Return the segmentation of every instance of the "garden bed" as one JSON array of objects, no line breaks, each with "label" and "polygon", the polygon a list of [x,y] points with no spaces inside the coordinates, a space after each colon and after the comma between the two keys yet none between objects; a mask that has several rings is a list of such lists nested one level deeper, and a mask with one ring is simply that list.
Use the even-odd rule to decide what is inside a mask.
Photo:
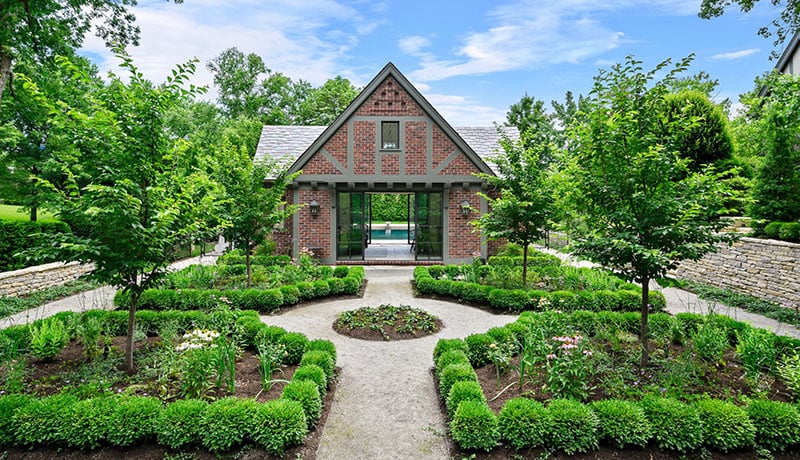
[{"label": "garden bed", "polygon": [[139,327],[134,356],[137,372],[128,374],[121,369],[124,338],[117,335],[125,326],[126,312],[91,311],[85,314],[63,313],[49,319],[0,331],[4,354],[0,370],[2,396],[0,400],[0,444],[23,458],[45,458],[65,449],[74,458],[90,458],[81,452],[92,450],[91,458],[117,458],[121,455],[148,458],[176,454],[200,453],[220,455],[251,449],[259,459],[291,449],[291,455],[312,459],[335,387],[335,348],[330,341],[316,340],[263,323],[256,312],[231,310],[223,305],[211,312],[137,312]]},{"label": "garden bed", "polygon": [[396,307],[391,305],[383,305],[376,307],[364,307],[357,310],[347,311],[339,314],[333,325],[333,329],[338,333],[353,338],[374,341],[390,341],[414,339],[434,334],[442,329],[443,324],[440,319],[422,310],[405,306]]},{"label": "garden bed", "polygon": [[581,312],[570,314],[549,312],[544,314],[524,313],[516,323],[461,339],[440,340],[433,355],[436,365],[434,376],[455,447],[465,456],[476,454],[476,458],[512,458],[515,452],[527,458],[549,452],[558,458],[566,452],[580,458],[741,458],[758,458],[768,451],[776,458],[796,458],[800,451],[800,415],[792,402],[798,395],[800,341],[779,336],[724,317],[681,314],[674,317],[663,314],[651,315],[650,363],[646,368],[639,367],[640,349],[635,333],[639,319],[635,313]]}]

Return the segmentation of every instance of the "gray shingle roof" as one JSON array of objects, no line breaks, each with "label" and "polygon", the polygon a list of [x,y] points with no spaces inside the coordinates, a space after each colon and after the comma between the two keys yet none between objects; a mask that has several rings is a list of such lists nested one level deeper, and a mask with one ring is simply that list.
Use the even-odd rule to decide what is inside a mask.
[{"label": "gray shingle roof", "polygon": [[[325,130],[326,126],[283,126],[267,125],[263,127],[260,139],[256,149],[255,160],[270,160],[285,168],[291,166]],[[491,159],[498,151],[502,151],[500,144],[501,135],[495,127],[455,127],[453,128],[481,159],[494,169]],[[514,127],[500,127],[510,139],[519,139],[519,131]]]}]

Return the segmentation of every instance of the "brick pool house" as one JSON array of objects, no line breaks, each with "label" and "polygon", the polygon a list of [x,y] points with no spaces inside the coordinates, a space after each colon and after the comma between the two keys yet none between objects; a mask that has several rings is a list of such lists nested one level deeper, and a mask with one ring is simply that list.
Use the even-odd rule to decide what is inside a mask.
[{"label": "brick pool house", "polygon": [[[502,135],[518,140],[517,128],[477,127],[453,128],[393,64],[389,62],[330,126],[264,126],[254,160],[272,160],[292,172],[301,171],[287,190],[286,202],[306,205],[272,233],[280,251],[296,257],[302,248],[309,248],[323,264],[374,263],[457,263],[471,261],[477,254],[485,258],[492,254],[497,244],[489,241],[469,223],[487,211],[487,203],[477,192],[492,193],[485,180],[475,177],[476,173],[495,174],[488,160],[502,150],[500,143]],[[395,224],[373,223],[371,217],[371,196],[388,193],[404,195],[409,211],[409,221]]]}]

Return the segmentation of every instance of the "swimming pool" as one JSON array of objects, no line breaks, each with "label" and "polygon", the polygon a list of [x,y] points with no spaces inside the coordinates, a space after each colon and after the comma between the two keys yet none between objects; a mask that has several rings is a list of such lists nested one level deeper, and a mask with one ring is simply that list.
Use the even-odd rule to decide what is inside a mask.
[{"label": "swimming pool", "polygon": [[372,240],[399,240],[408,241],[408,229],[390,229],[388,233],[385,229],[374,229],[374,227],[371,231],[371,236]]}]

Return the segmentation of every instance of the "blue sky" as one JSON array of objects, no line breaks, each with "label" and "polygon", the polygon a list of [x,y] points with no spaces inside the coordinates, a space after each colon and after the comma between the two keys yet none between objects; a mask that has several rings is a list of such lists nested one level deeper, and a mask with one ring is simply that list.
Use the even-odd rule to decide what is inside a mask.
[{"label": "blue sky", "polygon": [[[769,58],[773,42],[755,35],[759,27],[767,24],[780,13],[766,1],[746,15],[733,10],[718,18],[706,21],[697,17],[700,0],[564,0],[440,1],[393,0],[379,1],[345,0],[188,0],[179,5],[161,0],[140,0],[134,11],[142,31],[141,45],[130,50],[142,73],[156,82],[163,81],[175,64],[195,57],[201,61],[193,83],[210,86],[206,98],[215,99],[211,76],[204,64],[230,46],[260,55],[270,69],[318,85],[338,74],[363,87],[389,61],[393,62],[453,126],[485,126],[504,121],[508,108],[526,93],[544,101],[562,100],[567,89],[576,94],[587,93],[598,70],[620,61],[632,54],[649,69],[668,57],[676,61],[692,53],[697,54],[689,74],[704,70],[720,81],[716,98],[729,98],[736,104],[739,94],[754,88],[753,79],[776,65]],[[107,71],[117,64],[98,39],[88,38],[82,51]]]}]

